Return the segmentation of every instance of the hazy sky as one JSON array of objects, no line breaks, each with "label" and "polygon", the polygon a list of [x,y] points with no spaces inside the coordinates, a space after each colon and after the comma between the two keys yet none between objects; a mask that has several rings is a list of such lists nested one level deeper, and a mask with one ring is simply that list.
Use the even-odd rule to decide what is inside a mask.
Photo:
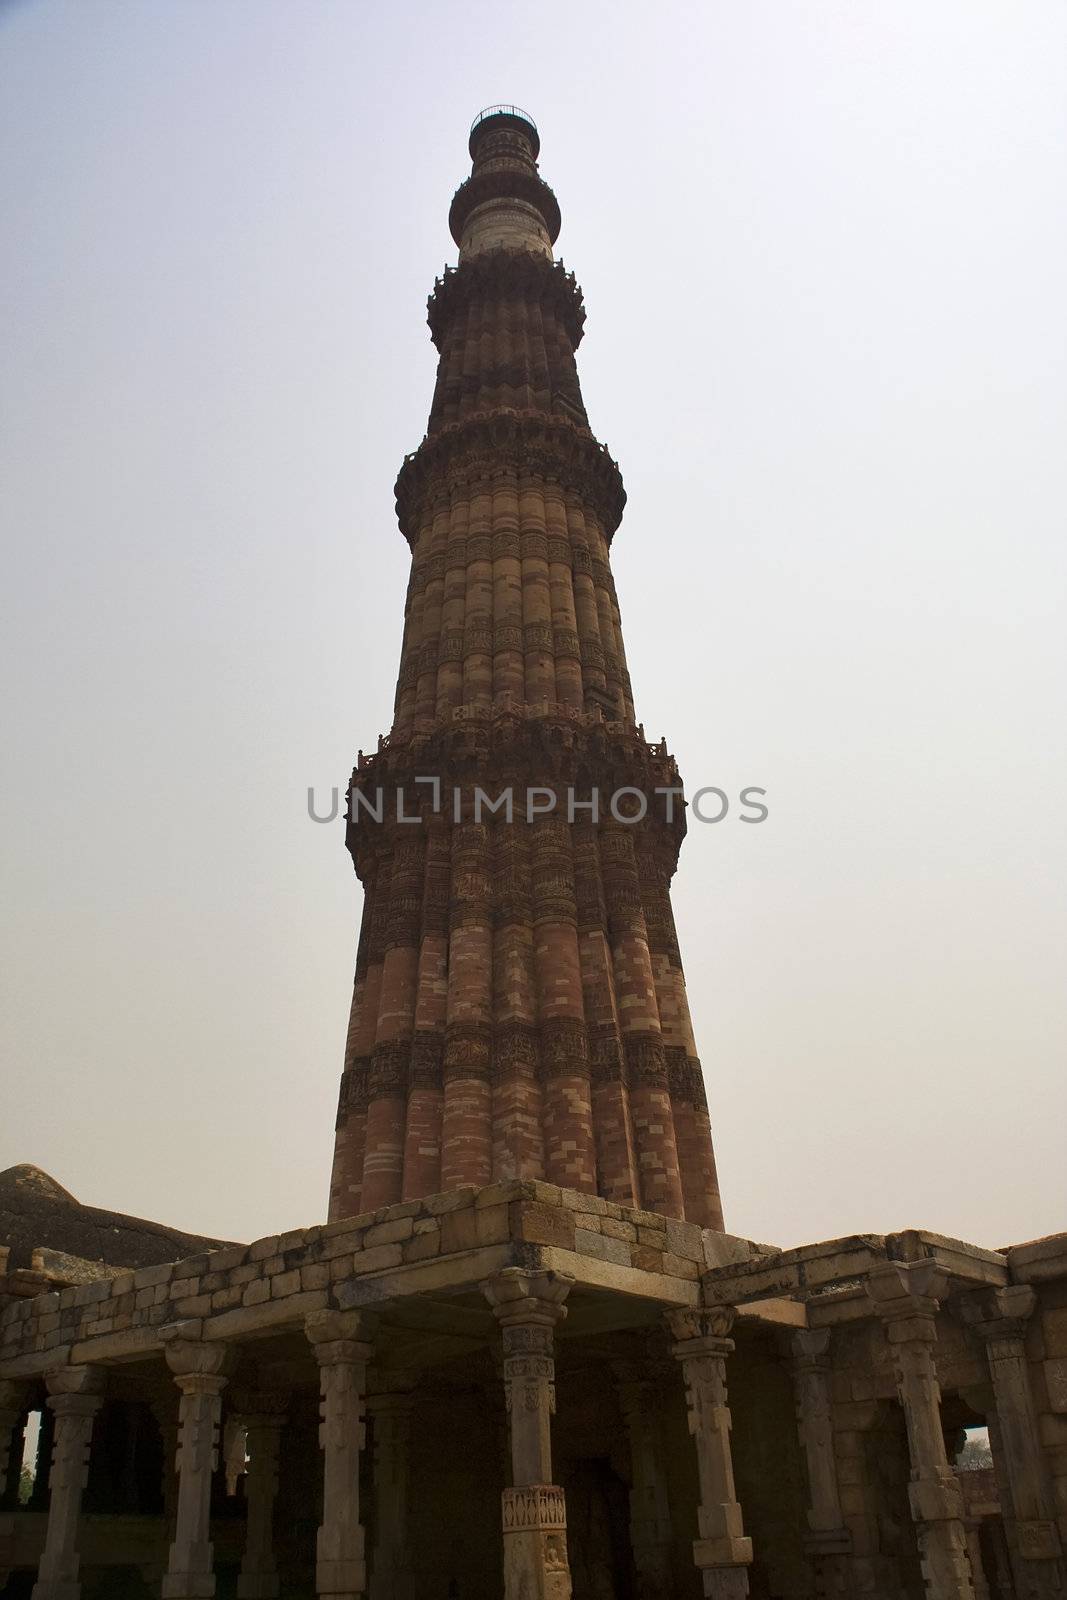
[{"label": "hazy sky", "polygon": [[783,1243],[921,1225],[993,1246],[1065,1228],[1065,507],[1067,503],[1067,10],[1061,0],[502,4],[374,4],[343,0],[28,0],[0,5],[1,474],[5,526],[4,1045],[0,1164],[35,1161],[86,1201],[224,1237],[248,1238],[322,1219],[361,899],[342,831],[307,819],[307,786],[326,796],[390,722],[408,561],[393,515],[393,477],[424,431],[435,366],[424,299],[454,249],[445,222],[476,110],[509,99],[532,111],[564,220],[558,251],[584,285],[589,318],[579,364],[592,426],[621,463],[630,498],[613,556],[637,704],[650,738],[666,734],[689,786],[766,787],[767,823],[691,824],[674,893],[731,1231]]}]

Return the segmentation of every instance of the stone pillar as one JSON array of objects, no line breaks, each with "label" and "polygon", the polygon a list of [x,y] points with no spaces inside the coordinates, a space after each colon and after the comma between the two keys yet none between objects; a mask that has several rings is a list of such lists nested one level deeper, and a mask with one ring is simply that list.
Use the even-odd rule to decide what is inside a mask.
[{"label": "stone pillar", "polygon": [[749,1592],[747,1569],[752,1560],[752,1540],[744,1535],[741,1507],[736,1498],[730,1441],[731,1420],[726,1388],[726,1357],[736,1348],[729,1335],[736,1314],[732,1308],[693,1308],[667,1312],[667,1320],[674,1339],[673,1354],[681,1362],[688,1407],[688,1425],[696,1447],[700,1494],[698,1513],[699,1538],[694,1542],[694,1561],[701,1573],[705,1600],[742,1600]]},{"label": "stone pillar", "polygon": [[925,1588],[930,1600],[975,1600],[963,1520],[962,1492],[947,1457],[940,1413],[940,1390],[934,1353],[937,1338],[936,1312],[947,1285],[947,1276],[932,1260],[912,1262],[886,1262],[869,1276],[868,1291],[875,1311],[882,1320],[894,1364],[899,1397],[904,1411],[911,1464],[909,1499],[917,1534]]},{"label": "stone pillar", "polygon": [[[1015,1530],[1011,1514],[1011,1492],[999,1430],[992,1382],[961,1389],[962,1398],[975,1414],[985,1419],[992,1457],[999,1515],[986,1519],[987,1553],[993,1569],[993,1590],[998,1600],[1017,1600],[1014,1567],[1018,1553],[1009,1549],[1007,1529]],[[972,1569],[977,1594],[978,1584],[972,1556]]]},{"label": "stone pillar", "polygon": [[987,1531],[987,1536],[992,1549],[992,1558],[994,1570],[994,1582],[999,1600],[1014,1600],[1016,1595],[1011,1557],[1003,1517],[989,1519],[990,1525]]},{"label": "stone pillar", "polygon": [[25,1426],[28,1410],[29,1391],[27,1385],[16,1381],[0,1380],[0,1512],[17,1509]]},{"label": "stone pillar", "polygon": [[179,1433],[177,1397],[171,1394],[154,1397],[150,1402],[150,1408],[159,1428],[163,1450],[163,1459],[160,1484],[163,1507],[163,1514],[168,1544],[173,1538],[177,1514],[178,1484],[177,1465]]},{"label": "stone pillar", "polygon": [[571,1580],[566,1541],[566,1516],[563,1490],[552,1482],[551,1419],[555,1409],[553,1329],[566,1315],[565,1301],[573,1281],[555,1272],[531,1272],[511,1266],[481,1285],[502,1331],[506,1400],[510,1426],[512,1486],[503,1490],[504,1600],[571,1600]]},{"label": "stone pillar", "polygon": [[831,1361],[830,1353],[831,1329],[798,1329],[789,1339],[799,1438],[804,1451],[810,1500],[805,1549],[812,1562],[820,1596],[847,1594],[848,1560],[852,1547],[851,1536],[845,1527],[839,1495],[833,1436],[830,1383]]},{"label": "stone pillar", "polygon": [[415,1379],[413,1375],[390,1373],[388,1389],[369,1395],[367,1404],[372,1423],[376,1534],[369,1586],[370,1600],[414,1600],[414,1573],[408,1550],[407,1529],[408,1492]]},{"label": "stone pillar", "polygon": [[366,1592],[365,1535],[360,1519],[360,1457],[364,1442],[364,1414],[367,1364],[373,1352],[374,1323],[365,1312],[324,1310],[310,1313],[304,1325],[320,1368],[321,1408],[320,1442],[323,1450],[323,1520],[317,1535],[316,1594],[329,1600],[361,1600]]},{"label": "stone pillar", "polygon": [[50,1499],[45,1541],[32,1600],[78,1600],[81,1593],[77,1539],[82,1497],[86,1485],[93,1422],[102,1402],[104,1382],[101,1369],[87,1366],[70,1366],[47,1373],[48,1407],[56,1418],[52,1462],[49,1478]]},{"label": "stone pillar", "polygon": [[646,1363],[621,1361],[613,1363],[618,1396],[630,1443],[632,1487],[630,1493],[630,1536],[637,1582],[634,1600],[659,1600],[672,1592],[672,1529],[660,1415],[660,1399]]},{"label": "stone pillar", "polygon": [[182,1336],[181,1324],[162,1329],[166,1359],[180,1394],[178,1425],[178,1492],[174,1535],[162,1588],[162,1600],[209,1600],[216,1592],[210,1524],[212,1478],[217,1464],[222,1394],[232,1356],[229,1346]]},{"label": "stone pillar", "polygon": [[56,1419],[54,1411],[46,1404],[39,1413],[38,1439],[34,1462],[34,1481],[29,1501],[26,1509],[33,1512],[47,1512],[49,1503],[49,1486],[48,1482],[53,1453]]},{"label": "stone pillar", "polygon": [[1026,1327],[1036,1305],[1036,1293],[1029,1285],[1014,1285],[969,1293],[959,1301],[963,1319],[984,1346],[992,1378],[996,1421],[997,1454],[1003,1463],[1010,1499],[1003,1509],[1013,1520],[1021,1600],[1042,1600],[1048,1596],[1062,1596],[1067,1589],[1053,1504],[1049,1488],[1025,1350]]},{"label": "stone pillar", "polygon": [[30,1385],[8,1380],[0,1380],[0,1591],[6,1583],[14,1561],[15,1547],[14,1520],[13,1515],[19,1508],[20,1477],[25,1443],[25,1425],[29,1407]]},{"label": "stone pillar", "polygon": [[510,1421],[507,1408],[507,1392],[504,1351],[501,1346],[495,1346],[489,1351],[496,1381],[491,1396],[486,1399],[492,1416],[493,1429],[500,1467],[501,1481],[505,1484],[509,1483],[511,1471]]},{"label": "stone pillar", "polygon": [[982,1558],[980,1538],[980,1519],[968,1518],[964,1523],[968,1555],[976,1600],[991,1600],[989,1589]]},{"label": "stone pillar", "polygon": [[283,1392],[259,1391],[233,1396],[239,1424],[244,1431],[248,1461],[246,1473],[246,1542],[236,1589],[239,1600],[275,1600],[280,1591],[274,1548],[274,1506],[277,1493],[280,1446],[289,1406],[289,1396]]},{"label": "stone pillar", "polygon": [[143,1562],[139,1570],[152,1595],[161,1592],[170,1546],[174,1538],[177,1518],[178,1484],[177,1464],[179,1432],[178,1423],[178,1402],[181,1396],[169,1382],[166,1389],[153,1393],[148,1403],[159,1430],[162,1447],[162,1461],[159,1484],[162,1507],[163,1535],[156,1548],[153,1560]]}]

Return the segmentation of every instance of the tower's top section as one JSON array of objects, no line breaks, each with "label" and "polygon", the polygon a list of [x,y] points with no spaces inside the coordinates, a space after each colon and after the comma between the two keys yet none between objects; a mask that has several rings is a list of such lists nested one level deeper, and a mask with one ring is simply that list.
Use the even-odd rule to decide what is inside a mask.
[{"label": "tower's top section", "polygon": [[449,212],[449,226],[463,262],[488,250],[498,248],[525,249],[552,259],[552,248],[561,226],[559,207],[551,188],[539,177],[537,162],[540,146],[536,125],[528,113],[512,105],[494,105],[480,112],[470,128],[469,149],[473,165],[471,175],[457,190]]},{"label": "tower's top section", "polygon": [[518,123],[520,132],[531,142],[532,156],[536,160],[540,147],[539,136],[536,124],[531,115],[521,108],[510,104],[498,104],[482,109],[471,124],[468,149],[473,161],[476,157],[478,144],[487,131],[493,131],[485,125],[491,124],[498,129],[506,123]]}]

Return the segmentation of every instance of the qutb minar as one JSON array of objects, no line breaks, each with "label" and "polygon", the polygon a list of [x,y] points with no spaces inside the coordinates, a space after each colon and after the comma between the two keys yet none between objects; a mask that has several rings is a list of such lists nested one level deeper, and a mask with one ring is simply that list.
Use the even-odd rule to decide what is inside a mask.
[{"label": "qutb minar", "polygon": [[[497,106],[477,119],[469,141],[474,170],[455,194],[448,217],[460,264],[438,281],[429,303],[429,326],[441,358],[426,436],[397,479],[397,511],[412,559],[393,727],[376,755],[358,765],[354,787],[404,793],[421,824],[353,815],[348,839],[366,897],[339,1111],[330,1216],[502,1178],[531,1177],[712,1227],[723,1226],[703,1078],[695,1047],[669,893],[684,828],[676,767],[663,746],[649,746],[636,722],[609,551],[626,500],[617,466],[590,430],[574,361],[585,317],[579,286],[553,257],[561,212],[537,168],[538,132],[523,112]],[[553,796],[550,815],[473,817],[473,800],[435,812],[431,774],[447,798],[470,784]],[[623,789],[655,801],[640,822],[607,802]]]},{"label": "qutb minar", "polygon": [[[469,135],[473,170],[454,197],[449,218],[460,261],[435,284],[428,321],[441,358],[426,437],[399,472],[396,508],[412,561],[393,726],[353,773],[346,839],[365,892],[327,1222],[233,1245],[92,1208],[28,1164],[0,1174],[0,1600],[745,1600],[1067,1600],[1067,1234],[992,1250],[916,1229],[780,1249],[724,1233],[708,1115],[669,897],[686,821],[675,762],[636,722],[609,553],[625,504],[619,469],[589,429],[574,361],[584,319],[580,289],[553,256],[560,210],[537,169],[538,132],[524,111],[500,105],[481,113]],[[965,1472],[961,1441],[987,1428],[992,1464]],[[753,1140],[786,1136],[766,1111],[746,1131]],[[248,1149],[258,1177],[289,1153]]]}]

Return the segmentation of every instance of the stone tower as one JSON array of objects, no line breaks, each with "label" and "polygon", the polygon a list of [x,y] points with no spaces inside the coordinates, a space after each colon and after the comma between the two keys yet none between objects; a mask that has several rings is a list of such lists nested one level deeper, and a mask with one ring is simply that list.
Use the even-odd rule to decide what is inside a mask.
[{"label": "stone tower", "polygon": [[519,108],[494,106],[470,130],[471,173],[454,195],[448,219],[460,262],[435,283],[427,322],[440,357],[427,434],[403,465],[396,486],[398,522],[413,553],[393,726],[371,757],[360,756],[349,797],[348,845],[366,894],[337,1124],[330,1211],[332,1219],[458,1187],[527,1176],[718,1229],[723,1227],[702,1072],[697,1059],[669,895],[685,825],[677,767],[663,744],[650,744],[636,721],[608,552],[626,500],[618,467],[589,428],[574,359],[585,317],[580,288],[552,254],[561,223],[557,199],[539,174],[537,128]]}]

